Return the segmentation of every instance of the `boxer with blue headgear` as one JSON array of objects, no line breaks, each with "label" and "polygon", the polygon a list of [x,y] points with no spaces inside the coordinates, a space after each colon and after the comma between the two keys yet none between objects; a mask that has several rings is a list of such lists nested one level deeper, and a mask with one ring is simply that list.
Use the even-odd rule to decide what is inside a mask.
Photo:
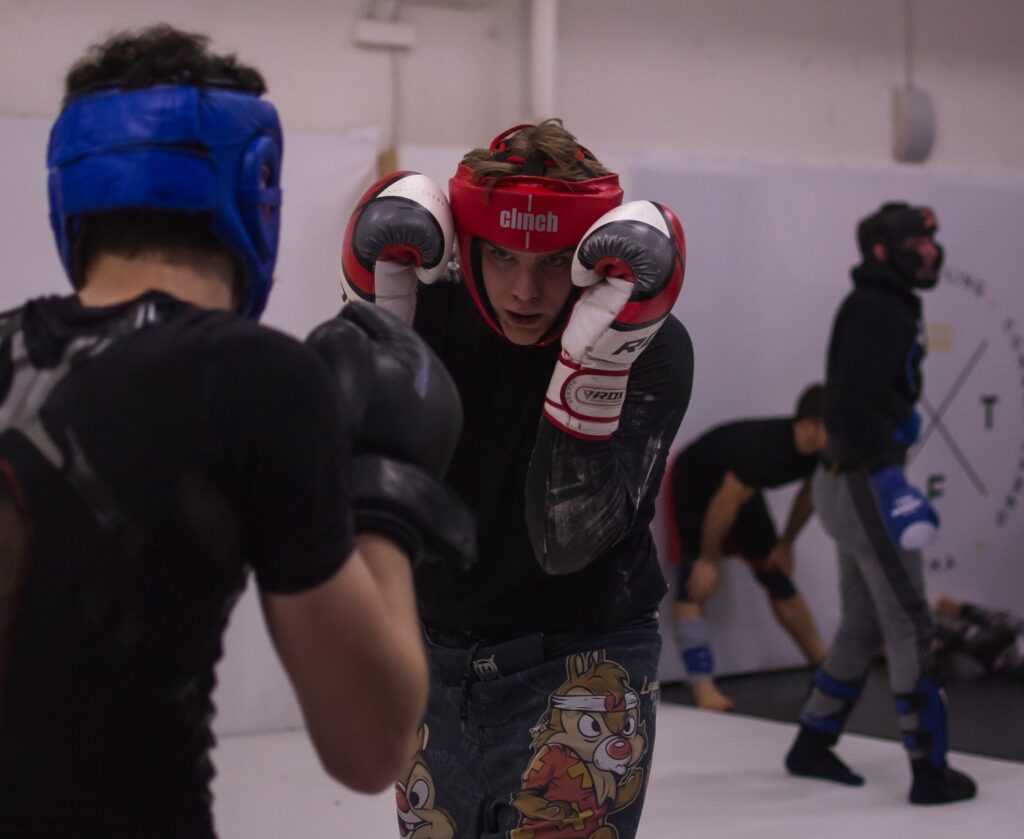
[{"label": "boxer with blue headgear", "polygon": [[65,107],[53,128],[48,156],[51,215],[57,247],[76,293],[38,297],[0,316],[0,836],[215,838],[209,795],[213,673],[229,616],[252,570],[270,631],[323,765],[335,779],[362,792],[378,792],[395,780],[426,706],[426,665],[412,591],[411,561],[449,555],[466,561],[474,534],[460,503],[439,482],[462,422],[459,398],[440,362],[407,325],[369,306],[354,306],[316,331],[308,344],[255,322],[267,300],[277,248],[280,201],[281,130],[258,71],[207,51],[205,37],[161,26],[113,36],[86,55],[67,75]]},{"label": "boxer with blue headgear", "polygon": [[65,107],[52,130],[48,152],[50,218],[60,258],[74,285],[81,285],[81,267],[75,264],[75,251],[93,215],[119,210],[197,213],[239,261],[244,278],[240,312],[258,318],[266,303],[277,253],[281,198],[280,175],[283,143],[281,129],[274,106],[258,98],[258,90],[247,90],[224,78],[215,80],[222,87],[187,84],[158,85],[132,91],[115,85],[73,98]]}]

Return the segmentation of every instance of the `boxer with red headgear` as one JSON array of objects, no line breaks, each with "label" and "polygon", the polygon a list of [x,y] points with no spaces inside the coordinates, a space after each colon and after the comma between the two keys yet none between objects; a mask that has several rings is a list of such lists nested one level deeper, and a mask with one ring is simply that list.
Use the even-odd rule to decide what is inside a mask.
[{"label": "boxer with red headgear", "polygon": [[[456,837],[514,835],[526,828],[556,835],[601,824],[624,839],[637,831],[652,745],[633,762],[617,759],[635,724],[653,736],[660,639],[654,614],[666,590],[649,528],[665,458],[688,403],[692,379],[692,349],[686,329],[670,312],[682,285],[684,258],[683,229],[668,210],[645,200],[624,204],[617,176],[611,173],[555,119],[537,125],[517,126],[464,156],[448,186],[450,210],[440,188],[404,172],[373,186],[353,215],[342,258],[346,296],[388,305],[396,298],[453,376],[465,409],[464,424],[446,479],[478,516],[478,565],[465,571],[450,564],[416,569],[416,589],[431,662],[432,691],[426,719],[431,735],[419,758],[436,778],[435,801],[450,817]],[[608,753],[597,764],[570,747],[544,755],[530,748],[532,730],[543,722],[572,662],[607,662],[622,676],[613,693],[638,697],[634,715],[615,705],[579,715],[580,737],[606,736]],[[446,230],[455,230],[448,271],[434,270],[434,254],[448,247]]]},{"label": "boxer with red headgear", "polygon": [[[603,172],[600,176],[587,164],[588,153],[582,148],[571,149],[570,178],[545,176],[546,155],[537,149],[530,160],[509,153],[507,138],[527,126],[518,126],[500,135],[491,144],[486,157],[470,154],[448,183],[458,237],[458,254],[467,291],[487,325],[517,343],[549,342],[559,334],[569,311],[563,300],[556,317],[543,317],[532,321],[510,308],[495,306],[489,295],[488,284],[496,289],[499,280],[484,270],[483,263],[509,262],[513,253],[533,254],[535,259],[557,259],[567,251],[569,256],[560,263],[568,267],[572,253],[594,221],[621,204],[623,195],[616,175]],[[519,167],[517,174],[511,174],[500,165]],[[571,286],[564,282],[559,290],[568,292]],[[538,335],[537,323],[545,327]]]}]

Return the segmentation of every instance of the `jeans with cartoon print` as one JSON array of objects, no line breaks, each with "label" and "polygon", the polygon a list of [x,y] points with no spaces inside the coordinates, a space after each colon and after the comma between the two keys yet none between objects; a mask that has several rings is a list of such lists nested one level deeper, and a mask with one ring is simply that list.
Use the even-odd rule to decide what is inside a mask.
[{"label": "jeans with cartoon print", "polygon": [[427,715],[419,732],[419,750],[396,787],[400,837],[413,839],[559,839],[570,836],[591,839],[632,839],[636,834],[650,771],[658,693],[658,666],[661,642],[655,615],[597,634],[528,635],[492,646],[425,630],[425,637],[431,672],[431,693]]}]

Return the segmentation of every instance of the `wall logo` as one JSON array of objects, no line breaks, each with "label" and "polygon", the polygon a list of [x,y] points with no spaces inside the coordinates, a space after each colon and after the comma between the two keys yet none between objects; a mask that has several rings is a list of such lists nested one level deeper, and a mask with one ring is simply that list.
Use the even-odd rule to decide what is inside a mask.
[{"label": "wall logo", "polygon": [[930,571],[955,569],[958,558],[987,553],[1006,540],[1018,541],[1008,531],[1021,529],[1023,517],[1018,509],[1024,502],[1024,314],[1008,309],[990,293],[989,282],[966,271],[944,270],[941,274],[939,292],[925,299],[928,355],[923,366],[925,390],[918,405],[924,420],[919,438],[910,453],[908,464],[924,481],[929,496],[934,499],[944,522],[939,537],[926,560]]}]

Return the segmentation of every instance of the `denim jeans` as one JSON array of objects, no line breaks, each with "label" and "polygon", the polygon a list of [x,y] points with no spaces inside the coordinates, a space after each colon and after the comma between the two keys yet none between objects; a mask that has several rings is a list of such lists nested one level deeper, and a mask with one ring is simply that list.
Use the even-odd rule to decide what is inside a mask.
[{"label": "denim jeans", "polygon": [[649,616],[620,627],[594,634],[530,635],[489,646],[425,630],[432,685],[427,715],[420,729],[419,750],[396,789],[400,835],[409,839],[517,839],[579,837],[631,839],[636,833],[650,771],[658,693],[657,670],[661,643],[656,618]]}]

